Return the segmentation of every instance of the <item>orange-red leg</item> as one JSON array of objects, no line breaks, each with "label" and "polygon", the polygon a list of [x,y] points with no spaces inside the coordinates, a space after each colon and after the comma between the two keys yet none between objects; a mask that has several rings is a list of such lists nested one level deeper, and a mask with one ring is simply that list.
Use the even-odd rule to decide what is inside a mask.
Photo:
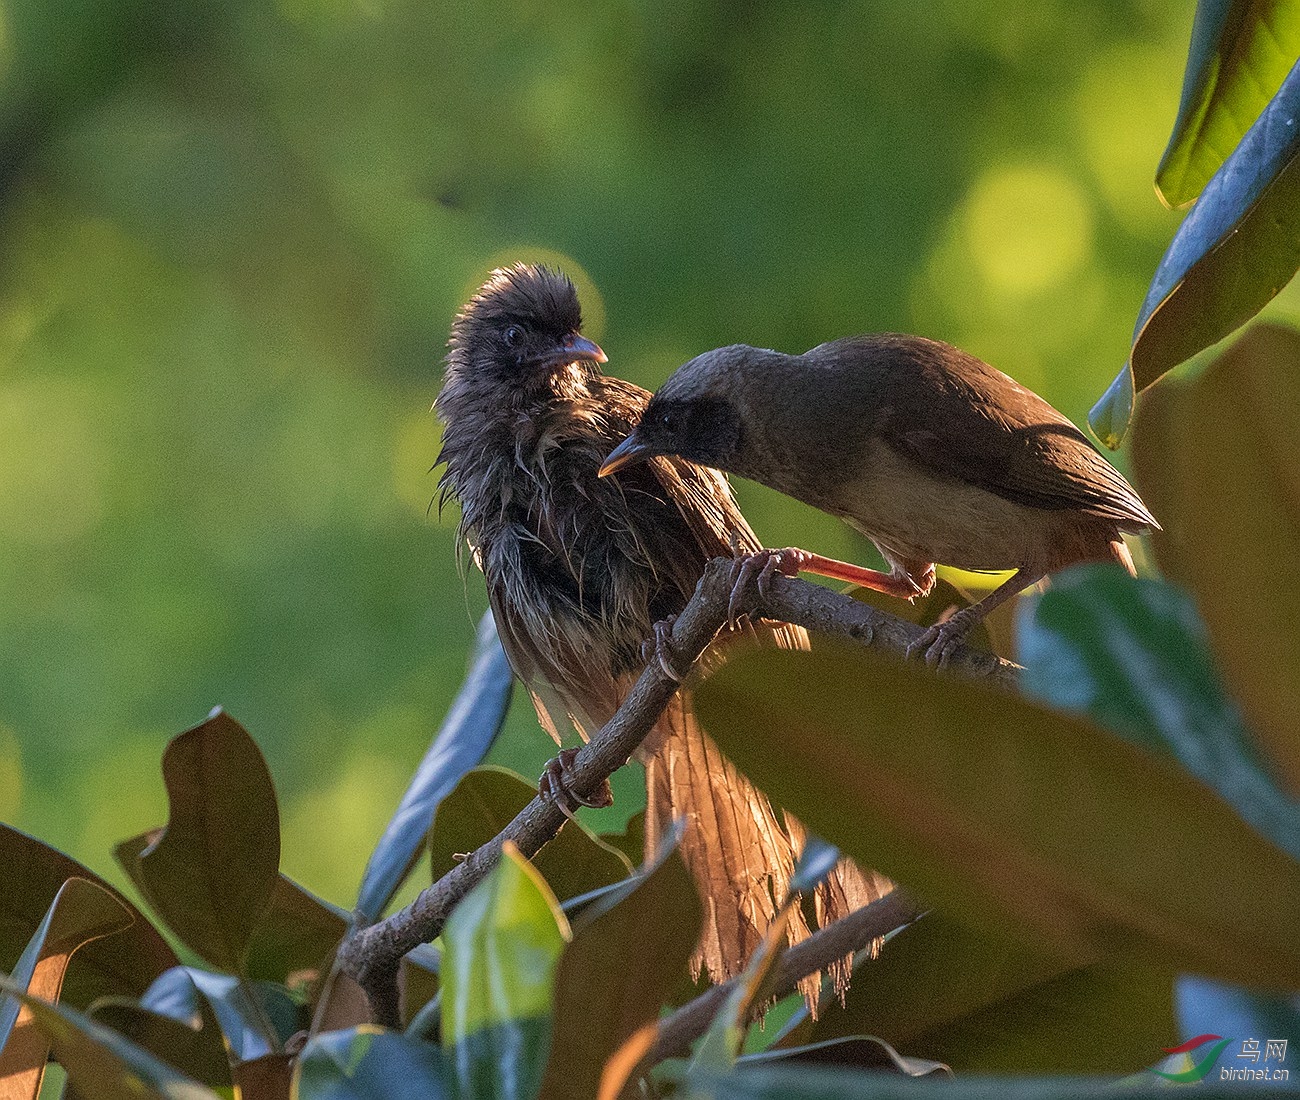
[{"label": "orange-red leg", "polygon": [[862,586],[898,598],[909,599],[926,594],[933,582],[933,572],[929,571],[930,584],[919,585],[904,573],[886,573],[829,558],[793,547],[777,550],[766,549],[737,558],[732,574],[732,591],[729,603],[729,620],[734,623],[740,604],[741,595],[746,584],[756,574],[759,593],[766,595],[768,582],[775,573],[793,577],[804,571]]}]

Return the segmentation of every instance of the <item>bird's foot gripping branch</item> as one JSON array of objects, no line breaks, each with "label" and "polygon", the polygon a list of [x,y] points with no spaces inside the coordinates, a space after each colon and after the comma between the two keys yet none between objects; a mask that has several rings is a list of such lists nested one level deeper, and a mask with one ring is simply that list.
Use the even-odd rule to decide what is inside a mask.
[{"label": "bird's foot gripping branch", "polygon": [[[404,954],[438,936],[452,909],[499,861],[506,841],[530,859],[558,834],[568,817],[555,801],[537,796],[496,837],[473,852],[425,890],[408,907],[375,924],[357,929],[338,952],[337,967],[366,991],[376,1021],[395,1027],[400,1019],[397,984],[398,962]],[[754,619],[763,618],[798,624],[814,634],[868,646],[903,657],[925,630],[843,595],[799,579],[769,575],[761,593],[753,576],[740,594],[740,610]],[[590,797],[600,791],[613,772],[627,763],[680,686],[654,653],[628,696],[610,721],[571,759],[565,781],[575,796]],[[722,557],[710,561],[691,598],[673,623],[669,639],[677,673],[696,661],[727,621],[734,606],[733,559]],[[1016,682],[1019,667],[992,654],[960,646],[950,656],[948,671],[1009,690]],[[837,936],[817,940],[826,947],[795,956],[808,966],[793,979],[817,972],[845,954],[846,947]],[[860,948],[879,933],[864,936]]]}]

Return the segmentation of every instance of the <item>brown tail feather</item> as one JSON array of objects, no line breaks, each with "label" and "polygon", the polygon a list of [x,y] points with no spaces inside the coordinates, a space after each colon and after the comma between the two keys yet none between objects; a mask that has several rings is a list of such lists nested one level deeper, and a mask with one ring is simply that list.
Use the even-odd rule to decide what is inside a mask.
[{"label": "brown tail feather", "polygon": [[[786,814],[783,825],[766,796],[741,775],[700,728],[692,712],[689,694],[680,693],[640,750],[647,777],[646,850],[651,855],[675,819],[685,822],[681,851],[706,907],[704,926],[691,963],[693,977],[705,970],[715,984],[735,976],[764,937],[786,892],[805,835],[802,825]],[[893,885],[873,872],[864,872],[848,861],[841,861],[812,901],[817,923],[823,927],[888,892]],[[800,908],[791,913],[786,934],[791,945],[807,938],[811,931]],[[852,957],[837,962],[830,970],[838,990],[847,985]],[[815,1006],[820,984],[820,974],[800,983],[806,998]]]},{"label": "brown tail feather", "polygon": [[1121,564],[1133,577],[1137,575],[1135,565],[1131,553],[1122,538],[1117,538],[1110,543],[1111,552],[1115,560]]}]

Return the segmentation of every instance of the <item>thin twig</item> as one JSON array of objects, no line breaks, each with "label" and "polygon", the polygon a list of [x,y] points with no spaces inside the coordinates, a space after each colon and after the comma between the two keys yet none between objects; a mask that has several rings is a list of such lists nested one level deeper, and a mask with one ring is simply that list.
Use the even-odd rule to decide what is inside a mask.
[{"label": "thin twig", "polygon": [[[851,913],[787,949],[778,961],[774,973],[763,987],[763,1000],[751,1006],[750,1020],[762,1014],[768,997],[782,997],[796,990],[800,979],[825,969],[838,959],[863,949],[874,940],[906,926],[919,917],[922,911],[902,889],[896,888],[889,894]],[[706,1031],[718,1011],[725,1003],[736,983],[734,979],[708,990],[660,1021],[654,1044],[648,1056],[648,1064],[688,1053],[692,1042]]]},{"label": "thin twig", "polygon": [[[376,1023],[400,1027],[396,977],[401,956],[438,935],[450,911],[498,862],[504,841],[511,840],[528,859],[557,835],[567,818],[553,801],[534,798],[502,831],[424,891],[406,908],[375,924],[357,929],[339,950],[338,965],[366,991]],[[752,616],[795,623],[812,631],[903,655],[924,629],[825,588],[794,578],[773,577],[764,596],[751,581],[744,607]],[[680,684],[653,658],[617,712],[576,756],[569,774],[572,791],[588,796],[628,760],[658,720]],[[709,562],[695,592],[673,625],[671,643],[675,662],[682,671],[694,663],[727,620],[733,561],[720,557]],[[950,657],[949,671],[1008,689],[1014,686],[1019,667],[992,655],[962,646]]]}]

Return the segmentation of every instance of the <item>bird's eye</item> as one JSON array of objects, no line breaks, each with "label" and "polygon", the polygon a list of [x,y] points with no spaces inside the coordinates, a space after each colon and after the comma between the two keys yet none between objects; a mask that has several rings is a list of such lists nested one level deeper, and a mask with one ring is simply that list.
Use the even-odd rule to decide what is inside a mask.
[{"label": "bird's eye", "polygon": [[520,343],[523,334],[522,330],[519,326],[511,325],[504,331],[503,338],[506,345],[510,347],[515,347]]},{"label": "bird's eye", "polygon": [[660,413],[657,419],[659,424],[664,430],[669,431],[674,430],[677,419],[676,415],[670,411],[665,411]]}]

